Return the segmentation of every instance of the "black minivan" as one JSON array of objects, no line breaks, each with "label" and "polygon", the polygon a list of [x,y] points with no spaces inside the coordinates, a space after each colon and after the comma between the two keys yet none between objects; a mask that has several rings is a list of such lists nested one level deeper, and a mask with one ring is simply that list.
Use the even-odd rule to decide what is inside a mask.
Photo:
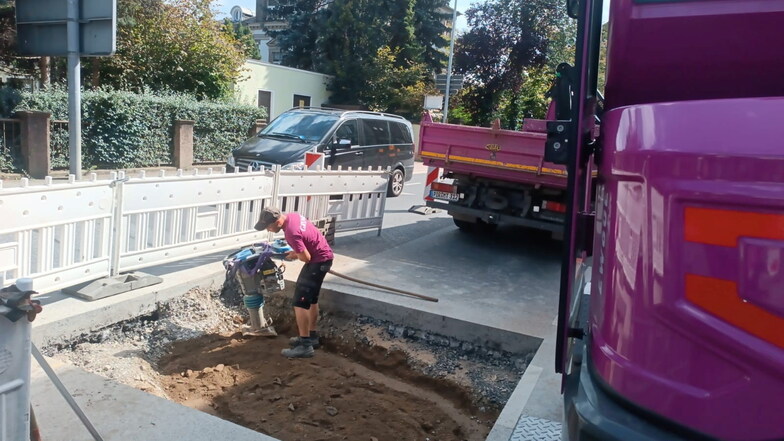
[{"label": "black minivan", "polygon": [[349,168],[392,168],[387,194],[394,198],[402,193],[404,181],[410,180],[413,174],[414,160],[413,130],[410,122],[398,115],[365,111],[352,111],[323,108],[295,108],[281,114],[255,136],[242,143],[227,159],[227,171],[232,172],[236,168],[243,170],[281,165],[283,169],[296,170],[304,169],[304,154],[309,151],[324,152],[326,166]]}]

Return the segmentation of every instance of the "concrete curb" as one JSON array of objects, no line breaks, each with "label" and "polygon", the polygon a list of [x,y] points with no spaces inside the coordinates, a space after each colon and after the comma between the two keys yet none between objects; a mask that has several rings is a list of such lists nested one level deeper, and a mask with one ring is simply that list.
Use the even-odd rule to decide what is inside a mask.
[{"label": "concrete curb", "polygon": [[203,288],[220,287],[225,277],[221,263],[214,263],[167,274],[162,283],[90,302],[75,298],[67,297],[55,302],[44,305],[44,311],[33,323],[33,343],[40,347],[74,339],[83,334],[123,321],[146,315],[156,310],[159,304],[180,296],[197,287]]}]

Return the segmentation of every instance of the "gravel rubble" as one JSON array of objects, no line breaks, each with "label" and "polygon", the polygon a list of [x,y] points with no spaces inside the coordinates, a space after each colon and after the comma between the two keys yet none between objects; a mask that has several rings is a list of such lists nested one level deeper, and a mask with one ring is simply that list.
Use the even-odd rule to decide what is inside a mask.
[{"label": "gravel rubble", "polygon": [[167,398],[165,391],[160,387],[155,365],[162,356],[169,353],[169,345],[175,341],[192,339],[208,333],[227,333],[236,331],[239,324],[245,321],[244,311],[237,307],[227,306],[217,299],[213,291],[202,289],[193,289],[185,295],[160,306],[157,312],[151,315],[118,323],[82,336],[70,342],[46,347],[42,351],[47,355],[127,385]]}]

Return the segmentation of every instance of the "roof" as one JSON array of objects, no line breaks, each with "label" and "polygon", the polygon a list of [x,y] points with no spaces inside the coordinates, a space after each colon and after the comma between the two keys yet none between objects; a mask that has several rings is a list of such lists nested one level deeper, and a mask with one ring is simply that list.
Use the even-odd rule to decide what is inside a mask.
[{"label": "roof", "polygon": [[403,122],[408,122],[406,119],[398,115],[380,112],[361,110],[351,110],[313,106],[307,106],[305,107],[294,107],[288,110],[291,111],[306,111],[324,113],[329,113],[343,116],[344,115],[362,115],[369,116],[384,117],[401,120]]}]

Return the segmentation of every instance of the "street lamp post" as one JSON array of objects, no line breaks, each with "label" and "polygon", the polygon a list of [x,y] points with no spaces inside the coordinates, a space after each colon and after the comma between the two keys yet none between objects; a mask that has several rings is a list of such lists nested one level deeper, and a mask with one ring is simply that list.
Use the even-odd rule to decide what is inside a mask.
[{"label": "street lamp post", "polygon": [[457,11],[457,0],[454,0],[454,4],[452,21],[450,43],[446,81],[446,90],[444,103],[443,122],[446,123],[448,116],[451,87],[452,68],[454,47],[455,34]]}]

